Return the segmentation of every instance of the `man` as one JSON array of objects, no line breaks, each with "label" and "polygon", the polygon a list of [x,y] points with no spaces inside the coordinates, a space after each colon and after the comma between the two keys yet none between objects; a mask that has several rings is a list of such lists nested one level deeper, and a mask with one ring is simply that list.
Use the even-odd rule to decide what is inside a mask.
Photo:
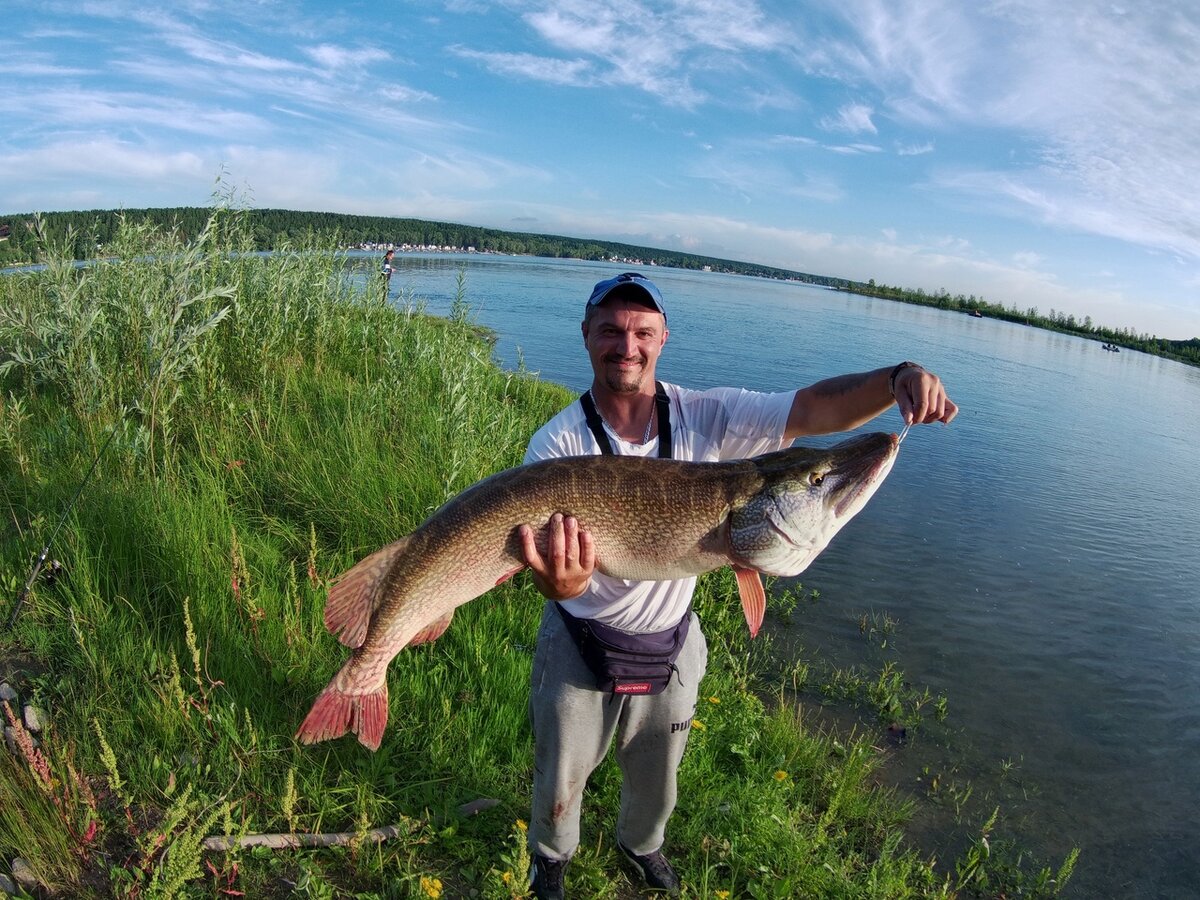
[{"label": "man", "polygon": [[393,260],[394,254],[394,250],[389,248],[386,252],[381,264],[381,274],[383,278],[384,288],[384,300],[386,301],[390,296],[390,280],[394,272]]},{"label": "man", "polygon": [[[530,708],[535,742],[535,778],[528,836],[533,863],[530,886],[538,898],[563,898],[564,868],[578,846],[580,804],[586,779],[603,758],[615,734],[623,779],[617,827],[618,846],[649,887],[677,894],[680,880],[661,851],[666,825],[676,803],[676,772],[682,757],[707,657],[706,641],[690,608],[695,579],[630,583],[598,573],[592,537],[573,518],[555,514],[548,525],[548,538],[539,546],[533,528],[521,527],[522,550],[539,591],[549,600],[544,611],[534,660]],[[589,393],[551,419],[530,441],[524,461],[601,452],[705,461],[746,457],[781,449],[797,437],[851,430],[897,404],[907,424],[949,423],[958,412],[937,376],[910,362],[826,380],[793,392],[767,394],[724,388],[697,392],[668,384],[656,389],[655,366],[668,337],[665,306],[659,288],[638,273],[626,273],[597,283],[586,305],[581,334],[595,374]],[[637,642],[684,634],[670,662],[674,676],[659,693],[637,695],[602,691],[577,647],[582,625]]]}]

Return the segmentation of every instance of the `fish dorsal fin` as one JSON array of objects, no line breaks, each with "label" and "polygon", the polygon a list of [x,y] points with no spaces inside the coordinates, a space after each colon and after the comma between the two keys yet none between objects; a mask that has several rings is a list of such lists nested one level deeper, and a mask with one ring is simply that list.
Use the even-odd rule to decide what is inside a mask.
[{"label": "fish dorsal fin", "polygon": [[760,574],[755,570],[742,567],[733,566],[737,580],[740,598],[751,637],[755,637],[760,629],[765,615],[766,597]]},{"label": "fish dorsal fin", "polygon": [[453,609],[441,617],[435,620],[426,626],[409,640],[407,646],[412,646],[433,641],[440,637],[447,629],[453,617]]},{"label": "fish dorsal fin", "polygon": [[405,548],[410,538],[406,536],[369,555],[338,577],[330,588],[324,611],[325,626],[343,645],[353,648],[361,646],[366,637],[371,617],[379,602],[379,586],[382,579]]}]

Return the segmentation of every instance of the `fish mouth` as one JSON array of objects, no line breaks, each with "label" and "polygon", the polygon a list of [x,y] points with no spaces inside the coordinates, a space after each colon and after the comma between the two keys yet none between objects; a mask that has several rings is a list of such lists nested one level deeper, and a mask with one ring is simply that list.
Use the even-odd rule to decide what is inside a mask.
[{"label": "fish mouth", "polygon": [[836,491],[833,509],[835,515],[841,517],[854,514],[866,501],[890,471],[898,454],[899,438],[896,433],[873,433],[849,439],[834,446],[829,451],[835,462],[829,474],[836,478],[839,486]]}]

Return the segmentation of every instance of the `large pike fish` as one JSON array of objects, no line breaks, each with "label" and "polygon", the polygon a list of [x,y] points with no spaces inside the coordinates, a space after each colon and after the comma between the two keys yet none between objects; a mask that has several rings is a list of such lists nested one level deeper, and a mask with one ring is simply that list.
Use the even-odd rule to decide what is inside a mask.
[{"label": "large pike fish", "polygon": [[610,576],[633,580],[665,580],[697,575],[731,564],[734,568],[750,633],[758,633],[766,603],[760,573],[791,576],[804,570],[844,524],[862,509],[892,468],[899,445],[895,434],[874,433],[846,440],[828,449],[794,447],[744,460],[710,463],[613,456],[562,457],[510,469],[482,480],[447,502],[411,534],[366,557],[338,578],[328,593],[324,623],[353,654],[316,700],[296,736],[307,744],[354,732],[363,745],[375,751],[380,744],[387,719],[386,666],[403,647],[434,640],[446,630],[456,609],[525,568],[517,534],[522,523],[541,530],[554,512],[572,515],[593,535],[598,570]]}]

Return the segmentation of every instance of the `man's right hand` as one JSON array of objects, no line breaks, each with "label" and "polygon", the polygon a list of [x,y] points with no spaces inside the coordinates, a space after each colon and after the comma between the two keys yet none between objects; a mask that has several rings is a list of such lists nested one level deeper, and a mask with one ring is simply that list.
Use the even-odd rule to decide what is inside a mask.
[{"label": "man's right hand", "polygon": [[546,540],[539,542],[538,533],[528,525],[520,525],[519,536],[524,560],[529,567],[536,587],[547,599],[559,601],[572,599],[582,594],[587,587],[595,567],[595,554],[592,535],[581,527],[575,517],[554,513],[543,532]]}]

